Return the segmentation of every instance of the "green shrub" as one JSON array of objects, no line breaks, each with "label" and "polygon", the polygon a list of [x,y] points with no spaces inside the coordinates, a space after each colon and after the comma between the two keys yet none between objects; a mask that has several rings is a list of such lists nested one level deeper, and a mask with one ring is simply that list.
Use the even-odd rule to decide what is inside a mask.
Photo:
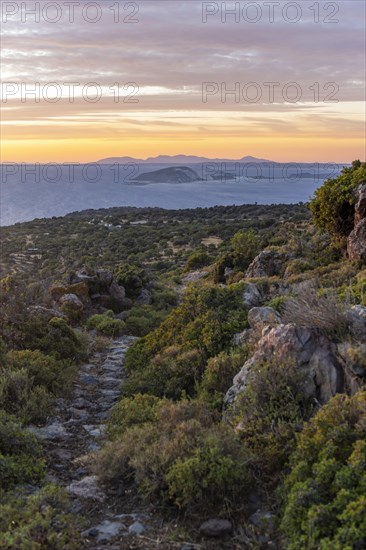
[{"label": "green shrub", "polygon": [[220,410],[222,409],[224,395],[232,385],[234,376],[239,372],[245,361],[247,354],[245,349],[238,349],[237,350],[228,352],[221,352],[218,356],[209,359],[202,378],[202,382],[199,389],[199,398],[204,400],[208,404]]},{"label": "green shrub", "polygon": [[0,369],[0,407],[9,413],[15,414],[25,422],[38,422],[45,419],[51,410],[54,397],[58,395],[66,395],[71,387],[76,371],[69,361],[61,361],[52,356],[48,356],[37,350],[10,351],[6,356],[4,368]]},{"label": "green shrub", "polygon": [[236,400],[233,408],[227,412],[227,416],[231,423],[239,430],[243,444],[250,449],[253,454],[253,464],[262,480],[270,484],[276,483],[288,461],[289,455],[295,444],[295,434],[301,430],[304,422],[311,416],[314,406],[311,400],[305,398],[303,390],[304,374],[300,372],[296,365],[288,364],[280,364],[273,358],[271,362],[260,364],[251,370],[246,390],[241,393]]},{"label": "green shrub", "polygon": [[212,260],[205,250],[201,249],[195,251],[190,254],[187,260],[185,271],[190,271],[201,268],[210,264]]},{"label": "green shrub", "polygon": [[251,478],[248,467],[249,460],[233,433],[224,426],[219,425],[207,432],[202,438],[200,445],[187,457],[177,459],[169,470],[166,476],[169,496],[179,507],[186,508],[193,506],[205,505],[205,513],[211,508],[222,510],[226,507],[230,511],[243,505],[243,491],[249,489]]},{"label": "green shrub", "polygon": [[285,480],[283,492],[284,498],[284,511],[282,521],[282,529],[288,539],[286,547],[290,550],[317,549],[352,550],[366,547],[366,434],[365,430],[366,414],[366,392],[360,392],[353,397],[338,395],[331,399],[305,427],[299,438],[297,447],[291,458],[292,471]]},{"label": "green shrub", "polygon": [[48,485],[34,495],[27,498],[7,495],[0,501],[0,533],[1,549],[6,550],[17,550],[21,549],[40,550],[77,550],[83,546],[79,536],[81,520],[71,513],[71,506],[65,491],[59,487]]},{"label": "green shrub", "polygon": [[4,409],[7,413],[16,414],[24,423],[36,422],[44,420],[51,410],[53,399],[50,393],[43,386],[34,386],[33,381],[26,369],[14,370],[7,369],[0,374],[0,408]]},{"label": "green shrub", "polygon": [[65,319],[55,317],[48,322],[40,317],[34,316],[25,323],[23,329],[25,333],[25,346],[30,349],[35,350],[40,350],[47,354],[53,355],[58,359],[68,359],[77,362],[87,359],[87,340],[80,333],[69,326]]},{"label": "green shrub", "polygon": [[25,483],[38,483],[43,477],[45,473],[44,463],[42,459],[42,450],[34,435],[22,428],[15,418],[0,410],[0,490],[7,490],[16,484]]},{"label": "green shrub", "polygon": [[[128,350],[125,365],[128,374],[148,378],[152,377],[151,385],[159,385],[153,377],[159,372],[163,378],[165,365],[169,374],[169,362],[165,352],[168,348],[179,350],[186,352],[196,350],[201,358],[193,361],[192,368],[188,367],[186,383],[181,384],[181,377],[174,367],[175,356],[173,359],[171,371],[175,379],[180,380],[179,385],[174,388],[170,385],[169,395],[179,395],[182,390],[192,392],[192,384],[199,382],[207,359],[218,354],[224,349],[229,347],[234,334],[244,329],[247,325],[247,310],[242,301],[242,284],[230,287],[222,288],[206,285],[190,287],[185,293],[179,306],[172,311],[155,331],[147,335]],[[169,384],[168,380],[163,381],[164,388]],[[159,390],[158,397],[164,394]],[[155,362],[153,361],[156,356],[159,356]],[[186,377],[184,371],[181,376]],[[141,388],[134,391],[143,391]]]},{"label": "green shrub", "polygon": [[164,311],[168,310],[172,307],[176,306],[178,302],[178,296],[175,291],[168,288],[158,288],[153,288],[152,295],[152,304],[155,309],[159,311]]},{"label": "green shrub", "polygon": [[86,325],[88,330],[96,329],[99,333],[104,335],[109,336],[115,337],[123,333],[126,327],[125,322],[121,320],[113,318],[113,314],[112,310],[102,314],[97,314],[90,317],[87,321]]},{"label": "green shrub", "polygon": [[136,394],[129,398],[123,398],[113,407],[108,424],[108,433],[111,439],[115,439],[122,435],[130,427],[155,421],[157,420],[157,410],[163,401],[154,396],[146,394]]},{"label": "green shrub", "polygon": [[14,370],[18,370],[25,369],[32,380],[33,386],[43,386],[49,391],[55,395],[65,394],[71,386],[77,369],[68,361],[63,361],[56,359],[37,350],[24,350],[22,351],[12,351],[7,354],[7,368]]},{"label": "green shrub", "polygon": [[127,429],[114,441],[110,443],[101,451],[97,460],[96,470],[105,482],[115,484],[136,481],[142,496],[158,501],[174,503],[185,508],[204,506],[205,513],[211,509],[222,513],[227,506],[238,509],[242,506],[250,480],[247,466],[248,458],[234,432],[222,425],[215,425],[215,416],[203,405],[197,402],[183,400],[176,404],[167,402],[159,405],[156,411],[156,419]]},{"label": "green shrub", "polygon": [[247,229],[249,230],[237,232],[232,238],[230,242],[232,252],[231,253],[233,260],[233,267],[245,271],[252,261],[259,252],[260,251],[261,241],[257,233],[252,229]]},{"label": "green shrub", "polygon": [[136,265],[121,263],[117,265],[115,270],[114,275],[116,282],[124,287],[126,291],[126,295],[131,298],[136,298],[140,294],[143,287],[147,282],[147,275],[144,269]]},{"label": "green shrub", "polygon": [[137,392],[144,393],[149,393],[159,397],[167,397],[173,399],[179,399],[183,392],[190,396],[194,395],[196,387],[202,376],[204,369],[204,361],[201,351],[194,349],[185,352],[178,346],[171,346],[158,353],[143,370],[139,370],[132,372],[126,381],[122,389],[123,395],[132,395]]},{"label": "green shrub", "polygon": [[129,332],[134,335],[139,336],[143,336],[155,329],[166,316],[163,311],[156,311],[152,306],[144,305],[142,306],[136,306],[131,309],[128,316],[126,320],[126,327]]},{"label": "green shrub", "polygon": [[289,299],[289,296],[277,296],[273,298],[266,304],[267,307],[271,307],[277,311],[281,314],[284,310],[286,304]]},{"label": "green shrub", "polygon": [[288,278],[294,275],[302,274],[303,273],[313,269],[314,267],[310,262],[302,258],[297,258],[288,262],[286,268],[285,274],[285,278]]},{"label": "green shrub", "polygon": [[351,167],[345,167],[337,178],[326,180],[322,186],[315,191],[314,197],[310,204],[310,207],[317,227],[328,232],[332,235],[338,238],[347,237],[352,230],[354,225],[354,214],[355,196],[354,191],[362,181],[366,180],[366,164],[359,161],[354,161]]}]

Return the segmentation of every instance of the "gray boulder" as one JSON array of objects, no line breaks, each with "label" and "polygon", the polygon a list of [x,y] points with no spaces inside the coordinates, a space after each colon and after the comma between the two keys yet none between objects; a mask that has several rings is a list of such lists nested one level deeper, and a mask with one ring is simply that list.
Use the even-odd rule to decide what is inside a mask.
[{"label": "gray boulder", "polygon": [[213,537],[217,538],[222,537],[231,533],[233,529],[233,525],[229,520],[221,519],[211,519],[206,521],[201,525],[199,530],[201,535],[208,537]]},{"label": "gray boulder", "polygon": [[357,339],[362,341],[366,341],[366,307],[361,305],[354,305],[348,312],[349,325],[352,335]]},{"label": "gray boulder", "polygon": [[252,329],[259,331],[263,330],[264,327],[273,327],[281,323],[281,318],[279,314],[276,310],[271,307],[253,307],[248,313],[248,321]]},{"label": "gray boulder", "polygon": [[76,294],[64,294],[60,299],[59,301],[62,306],[66,306],[68,307],[76,310],[83,309],[83,304]]},{"label": "gray boulder", "polygon": [[182,281],[183,285],[187,285],[191,283],[196,282],[208,276],[209,275],[209,271],[205,270],[197,270],[199,271],[195,271],[191,272],[183,277],[182,276]]},{"label": "gray boulder", "polygon": [[263,298],[257,286],[253,283],[247,283],[242,296],[243,302],[245,306],[252,307],[259,306],[261,303]]},{"label": "gray boulder", "polygon": [[353,261],[356,260],[361,260],[366,262],[366,218],[361,220],[350,234],[347,241],[347,250],[349,259]]},{"label": "gray boulder", "polygon": [[276,356],[276,361],[286,364],[292,363],[302,370],[304,376],[303,391],[308,398],[314,397],[321,403],[325,403],[336,393],[344,391],[345,387],[345,378],[341,362],[334,345],[318,330],[304,327],[299,327],[293,324],[284,325],[280,324],[271,329],[262,336],[257,345],[256,350],[250,359],[246,361],[240,372],[234,378],[233,385],[227,393],[224,400],[227,405],[233,404],[237,396],[245,391],[256,369]]},{"label": "gray boulder", "polygon": [[41,440],[62,441],[72,436],[66,429],[62,423],[58,420],[54,420],[54,421],[45,427],[39,428],[32,426],[29,427],[29,430],[33,432],[36,437]]},{"label": "gray boulder", "polygon": [[142,289],[140,294],[137,298],[136,300],[136,304],[141,305],[150,305],[152,301],[152,296],[150,291],[146,289]]},{"label": "gray boulder", "polygon": [[88,476],[78,481],[74,481],[69,485],[68,490],[71,496],[99,501],[101,502],[105,500],[106,496],[99,487],[97,477],[95,476]]},{"label": "gray boulder", "polygon": [[359,260],[366,261],[366,182],[362,182],[356,191],[356,199],[354,225],[354,229],[350,234],[347,241],[347,252],[350,260]]},{"label": "gray boulder", "polygon": [[233,269],[229,267],[225,267],[224,273],[224,277],[225,281],[227,280],[233,275],[234,271]]},{"label": "gray boulder", "polygon": [[251,341],[254,331],[251,329],[245,329],[245,330],[239,333],[234,334],[233,338],[232,339],[232,346],[236,347],[241,346],[243,346]]},{"label": "gray boulder", "polygon": [[246,277],[249,278],[269,277],[281,275],[289,258],[288,254],[276,250],[266,249],[257,255],[249,266],[246,272]]},{"label": "gray boulder", "polygon": [[83,282],[90,284],[97,282],[97,277],[94,275],[88,272],[87,268],[83,268],[75,273],[70,279],[70,283],[73,284]]},{"label": "gray boulder", "polygon": [[113,274],[111,271],[107,270],[100,269],[96,271],[96,275],[101,284],[108,288],[112,283],[113,281]]}]

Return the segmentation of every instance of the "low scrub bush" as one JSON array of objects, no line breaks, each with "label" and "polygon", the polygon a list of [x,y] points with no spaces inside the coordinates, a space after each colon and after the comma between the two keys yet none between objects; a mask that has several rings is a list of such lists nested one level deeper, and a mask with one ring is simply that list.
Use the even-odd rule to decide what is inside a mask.
[{"label": "low scrub bush", "polygon": [[0,533],[1,549],[8,550],[28,549],[33,550],[79,550],[83,545],[79,536],[81,520],[71,513],[71,505],[64,490],[56,486],[48,485],[30,497],[24,497],[5,495],[0,501]]},{"label": "low scrub bush", "polygon": [[126,325],[124,321],[114,318],[114,314],[112,310],[102,314],[98,314],[91,316],[88,320],[86,325],[88,330],[95,330],[102,335],[115,337],[121,334],[125,331]]},{"label": "low scrub bush", "polygon": [[56,359],[37,350],[24,350],[22,351],[12,351],[7,354],[7,368],[14,370],[18,370],[25,369],[32,380],[33,386],[43,386],[49,391],[55,395],[65,394],[72,384],[77,369],[68,361]]},{"label": "low scrub bush", "polygon": [[287,464],[290,452],[294,448],[296,432],[301,431],[304,422],[308,420],[313,412],[314,405],[309,399],[305,398],[302,388],[304,381],[304,376],[294,364],[284,365],[273,360],[257,366],[251,370],[247,388],[236,400],[233,408],[227,412],[227,418],[239,431],[243,445],[249,449],[253,456],[253,465],[262,480],[272,485],[278,481],[284,468]]},{"label": "low scrub bush", "polygon": [[147,394],[137,394],[129,398],[123,398],[113,407],[108,425],[108,433],[111,438],[115,439],[122,435],[127,429],[133,426],[144,424],[148,422],[153,422],[157,420],[157,413],[158,407],[164,402],[157,397]]},{"label": "low scrub bush", "polygon": [[126,291],[126,295],[131,298],[136,298],[140,293],[144,285],[148,282],[147,277],[145,270],[141,267],[136,265],[124,263],[119,263],[115,270],[114,275],[116,282],[124,287]]},{"label": "low scrub bush", "polygon": [[316,225],[321,229],[328,231],[331,235],[338,239],[343,237],[347,237],[352,230],[354,225],[355,190],[361,182],[366,180],[366,163],[362,163],[358,160],[353,162],[351,167],[345,167],[337,178],[326,180],[323,185],[316,190],[310,206]]},{"label": "low scrub bush", "polygon": [[168,397],[178,400],[183,392],[190,396],[194,396],[201,381],[207,360],[230,346],[233,335],[247,327],[247,310],[242,301],[242,293],[243,285],[238,284],[225,288],[219,288],[211,285],[193,286],[188,289],[178,307],[169,314],[156,330],[141,339],[129,349],[126,355],[125,367],[129,376],[123,389],[126,396],[136,393],[151,393],[159,397]]},{"label": "low scrub bush", "polygon": [[197,402],[183,400],[178,403],[161,403],[156,410],[156,419],[129,428],[100,452],[95,469],[106,483],[124,483],[133,480],[137,483],[141,494],[149,499],[176,504],[181,507],[198,509],[204,505],[205,514],[211,509],[221,513],[227,508],[240,508],[250,483],[248,464],[248,458],[234,432],[223,425],[215,423],[215,416],[203,405]]},{"label": "low scrub bush", "polygon": [[62,361],[36,350],[10,351],[6,356],[4,365],[0,370],[0,407],[9,413],[16,414],[24,423],[44,421],[51,410],[54,397],[58,395],[66,395],[72,384],[76,371],[75,367],[68,361]]},{"label": "low scrub bush", "polygon": [[212,260],[212,259],[205,250],[201,249],[203,250],[197,250],[191,253],[187,261],[185,271],[191,271],[197,269],[199,269],[210,264]]},{"label": "low scrub bush", "polygon": [[352,397],[338,395],[331,399],[305,427],[299,438],[297,447],[291,458],[292,469],[285,481],[283,490],[284,510],[282,521],[282,529],[287,538],[286,548],[290,550],[319,549],[339,550],[364,548],[366,541],[366,439],[365,427],[366,419],[366,392],[361,392]]},{"label": "low scrub bush", "polygon": [[15,417],[8,415],[4,411],[0,411],[0,490],[7,490],[17,484],[24,483],[38,483],[43,477],[45,473],[45,467],[42,458],[42,450],[34,435],[21,426]]},{"label": "low scrub bush", "polygon": [[136,306],[131,309],[128,316],[126,320],[126,329],[134,335],[139,336],[144,336],[156,328],[162,322],[166,315],[163,311],[157,311],[151,306],[145,305],[143,306]]},{"label": "low scrub bush", "polygon": [[185,351],[178,346],[172,346],[165,349],[154,357],[144,369],[132,372],[126,381],[122,389],[123,395],[132,395],[135,393],[149,393],[161,397],[166,397],[177,400],[185,393],[186,395],[193,396],[204,371],[204,361],[202,353],[196,349]]},{"label": "low scrub bush", "polygon": [[24,324],[23,329],[25,333],[24,344],[27,348],[34,350],[40,350],[47,354],[52,355],[58,359],[68,359],[77,362],[87,359],[87,351],[88,343],[86,338],[78,331],[69,326],[65,319],[56,317],[48,321],[36,316],[27,320]]},{"label": "low scrub bush", "polygon": [[234,351],[226,352],[221,352],[218,356],[209,359],[203,375],[201,384],[199,390],[199,398],[204,400],[207,404],[221,411],[224,396],[233,383],[234,376],[239,372],[247,357],[247,350],[239,348]]}]

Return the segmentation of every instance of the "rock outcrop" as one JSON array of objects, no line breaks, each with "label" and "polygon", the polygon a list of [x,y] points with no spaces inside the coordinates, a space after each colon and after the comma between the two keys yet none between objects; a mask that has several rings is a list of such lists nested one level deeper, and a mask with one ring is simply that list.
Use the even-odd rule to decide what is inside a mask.
[{"label": "rock outcrop", "polygon": [[349,328],[352,335],[357,340],[361,342],[366,342],[366,307],[361,305],[354,305],[348,312]]},{"label": "rock outcrop", "polygon": [[246,272],[246,278],[272,277],[273,276],[281,275],[284,269],[285,265],[289,258],[288,254],[275,250],[269,249],[265,249],[257,255],[249,266]]},{"label": "rock outcrop", "polygon": [[293,324],[279,324],[272,328],[268,326],[263,329],[262,336],[257,344],[255,352],[250,359],[246,361],[242,369],[234,378],[233,385],[226,394],[225,403],[230,406],[239,394],[245,391],[256,368],[274,359],[280,363],[287,364],[291,363],[297,366],[304,374],[303,391],[308,398],[314,397],[321,403],[326,403],[331,397],[345,389],[345,375],[341,360],[333,343],[318,330],[305,327],[300,327]]},{"label": "rock outcrop", "polygon": [[366,182],[363,182],[358,188],[356,192],[357,196],[357,201],[355,207],[354,229],[350,234],[347,241],[347,252],[350,260],[361,260],[366,262]]},{"label": "rock outcrop", "polygon": [[49,290],[49,295],[52,307],[56,309],[60,308],[63,312],[72,317],[86,313],[90,314],[102,312],[107,309],[111,309],[116,312],[122,311],[131,307],[132,301],[126,297],[125,287],[117,284],[111,271],[102,269],[96,270],[91,270],[84,268],[70,275],[69,284],[57,284],[52,286]]},{"label": "rock outcrop", "polygon": [[244,305],[251,307],[258,306],[260,305],[263,299],[263,298],[260,291],[257,286],[253,283],[247,283],[246,285],[242,296]]},{"label": "rock outcrop", "polygon": [[263,330],[264,327],[273,327],[281,323],[281,318],[279,314],[276,310],[271,307],[254,307],[249,311],[248,316],[248,321],[252,329],[257,330],[255,331]]}]

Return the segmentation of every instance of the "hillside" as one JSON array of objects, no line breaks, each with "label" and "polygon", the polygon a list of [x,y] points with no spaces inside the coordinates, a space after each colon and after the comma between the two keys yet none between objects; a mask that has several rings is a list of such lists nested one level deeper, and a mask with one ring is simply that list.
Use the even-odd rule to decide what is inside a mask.
[{"label": "hillside", "polygon": [[182,166],[178,166],[176,167],[170,167],[150,172],[143,173],[138,175],[135,179],[131,180],[132,183],[184,183],[193,182],[197,181],[201,179],[195,171],[188,167]]},{"label": "hillside", "polygon": [[249,205],[180,210],[124,208],[89,210],[57,218],[37,220],[2,228],[0,355],[0,546],[9,549],[26,548],[30,540],[35,548],[54,550],[87,548],[196,549],[360,549],[365,544],[366,356],[366,164],[356,161],[336,178],[327,180],[308,205]]}]

